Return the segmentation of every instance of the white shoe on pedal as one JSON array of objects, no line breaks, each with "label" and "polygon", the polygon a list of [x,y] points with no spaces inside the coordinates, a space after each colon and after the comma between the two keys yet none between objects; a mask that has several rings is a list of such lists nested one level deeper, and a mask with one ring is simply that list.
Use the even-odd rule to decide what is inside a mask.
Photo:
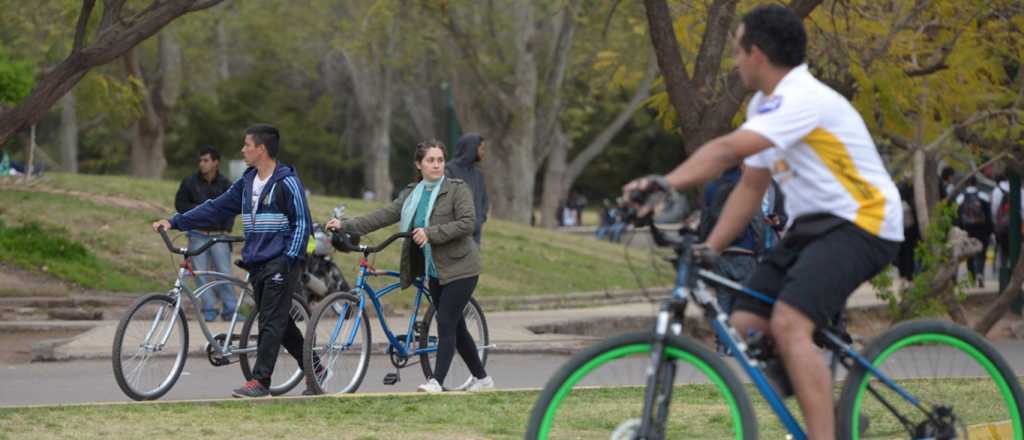
[{"label": "white shoe on pedal", "polygon": [[432,378],[427,382],[416,387],[418,392],[437,393],[444,392],[444,388],[438,383],[436,379]]},{"label": "white shoe on pedal", "polygon": [[486,376],[486,377],[478,379],[472,376],[470,380],[471,381],[468,385],[463,391],[470,392],[478,392],[491,391],[495,389],[494,381],[490,376]]}]

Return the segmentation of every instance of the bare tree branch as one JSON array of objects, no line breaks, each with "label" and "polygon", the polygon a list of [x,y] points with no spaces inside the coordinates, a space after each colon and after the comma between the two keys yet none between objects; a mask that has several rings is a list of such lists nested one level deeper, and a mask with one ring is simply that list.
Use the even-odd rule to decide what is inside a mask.
[{"label": "bare tree branch", "polygon": [[695,64],[694,72],[692,80],[700,88],[712,88],[714,79],[719,75],[722,58],[730,32],[722,32],[722,29],[729,29],[735,16],[735,11],[738,0],[716,0],[709,6],[707,21]]},{"label": "bare tree branch", "polygon": [[72,52],[77,52],[81,50],[84,45],[86,29],[93,9],[95,5],[95,0],[83,0],[83,5],[77,21]]},{"label": "bare tree branch", "polygon": [[573,39],[575,32],[575,23],[581,0],[577,0],[567,3],[560,13],[562,14],[554,48],[549,61],[549,71],[540,95],[542,99],[538,106],[538,122],[542,125],[537,132],[535,146],[538,159],[542,159],[548,148],[548,144],[542,140],[550,138],[555,126],[559,123],[557,115],[562,109],[561,89],[570,59],[569,52],[573,44]]},{"label": "bare tree branch", "polygon": [[952,202],[967,184],[970,178],[976,175],[989,165],[1003,160],[1010,155],[1008,152],[1002,152],[991,159],[976,167],[972,165],[972,170],[961,177],[959,181],[955,184],[953,188],[947,195],[946,200]]},{"label": "bare tree branch", "polygon": [[685,130],[696,125],[696,115],[691,108],[696,106],[697,101],[693,93],[692,83],[680,54],[680,47],[673,26],[673,18],[665,0],[644,0],[645,9],[648,21],[651,40],[657,55],[658,65],[663,77],[670,100],[678,115],[680,129]]},{"label": "bare tree branch", "polygon": [[199,1],[191,6],[188,10],[188,12],[194,12],[206,9],[215,6],[224,0],[206,0],[204,1]]},{"label": "bare tree branch", "polygon": [[481,70],[480,59],[477,48],[472,39],[458,27],[452,9],[448,8],[448,18],[445,22],[445,28],[452,37],[455,47],[465,61],[469,73],[475,83],[481,86],[486,94],[490,95],[493,101],[506,108],[510,111],[514,111],[515,107],[510,104],[510,97],[499,88],[492,80],[488,80]]},{"label": "bare tree branch", "polygon": [[1001,109],[1003,110],[984,111],[975,113],[965,121],[950,127],[928,145],[924,146],[924,150],[930,152],[935,150],[944,142],[959,131],[961,131],[975,124],[997,116],[1012,115],[1017,111],[1010,109]]},{"label": "bare tree branch", "polygon": [[604,150],[614,137],[631,118],[637,110],[650,95],[650,88],[657,75],[657,65],[655,60],[651,58],[643,79],[638,85],[636,90],[625,108],[618,114],[614,120],[601,131],[587,147],[575,156],[567,167],[564,182],[573,182],[590,162]]},{"label": "bare tree branch", "polygon": [[87,47],[82,36],[82,47],[72,51],[70,55],[52,69],[44,73],[28,96],[13,108],[0,113],[0,145],[21,128],[35,123],[92,68],[116,60],[138,44],[153,35],[170,22],[188,11],[190,7],[196,4],[196,0],[153,0],[146,15],[138,17],[128,26],[121,20],[120,13],[125,0],[104,0],[104,13],[97,31],[96,39]]}]

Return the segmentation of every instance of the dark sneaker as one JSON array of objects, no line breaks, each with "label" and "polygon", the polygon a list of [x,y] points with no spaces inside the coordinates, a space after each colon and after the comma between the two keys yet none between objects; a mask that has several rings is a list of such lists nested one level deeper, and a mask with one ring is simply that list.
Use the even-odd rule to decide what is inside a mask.
[{"label": "dark sneaker", "polygon": [[233,396],[239,398],[254,398],[265,397],[270,395],[269,389],[257,380],[249,380],[241,388],[235,389],[232,393]]}]

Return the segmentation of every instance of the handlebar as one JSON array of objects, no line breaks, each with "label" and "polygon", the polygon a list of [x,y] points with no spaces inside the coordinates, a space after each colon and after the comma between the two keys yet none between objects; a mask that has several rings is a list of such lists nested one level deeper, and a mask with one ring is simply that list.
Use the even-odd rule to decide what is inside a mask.
[{"label": "handlebar", "polygon": [[198,248],[193,250],[186,248],[175,248],[164,227],[160,226],[158,231],[168,250],[173,253],[182,255],[187,258],[201,254],[207,250],[215,244],[224,242],[228,243],[243,242],[245,237],[224,235],[215,235],[207,242]]},{"label": "handlebar", "polygon": [[335,234],[340,234],[343,243],[350,249],[358,251],[365,255],[380,252],[396,240],[400,238],[411,238],[412,234],[409,232],[401,232],[391,235],[380,244],[375,246],[359,245],[353,244],[350,240],[350,234],[338,231],[334,231]]}]

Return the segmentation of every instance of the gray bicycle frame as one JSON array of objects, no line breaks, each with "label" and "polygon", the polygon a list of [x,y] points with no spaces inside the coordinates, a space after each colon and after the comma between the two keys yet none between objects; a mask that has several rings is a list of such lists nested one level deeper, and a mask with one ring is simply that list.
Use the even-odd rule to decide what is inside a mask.
[{"label": "gray bicycle frame", "polygon": [[[232,356],[241,353],[251,353],[257,350],[256,346],[251,347],[231,349],[231,337],[238,319],[240,307],[236,307],[228,328],[225,339],[225,343],[221,345],[214,337],[202,316],[200,305],[202,297],[216,287],[224,284],[238,287],[240,291],[237,304],[241,305],[246,297],[251,295],[247,275],[245,280],[223,273],[212,271],[189,271],[182,266],[179,270],[171,295],[175,304],[170,324],[160,340],[160,346],[164,345],[169,337],[181,308],[182,292],[192,300],[194,315],[207,341],[224,357]],[[194,276],[198,280],[201,276],[211,280],[199,286],[193,291],[183,280]],[[156,325],[160,320],[161,309],[154,320],[152,325],[146,336],[146,340],[153,336]]]}]

